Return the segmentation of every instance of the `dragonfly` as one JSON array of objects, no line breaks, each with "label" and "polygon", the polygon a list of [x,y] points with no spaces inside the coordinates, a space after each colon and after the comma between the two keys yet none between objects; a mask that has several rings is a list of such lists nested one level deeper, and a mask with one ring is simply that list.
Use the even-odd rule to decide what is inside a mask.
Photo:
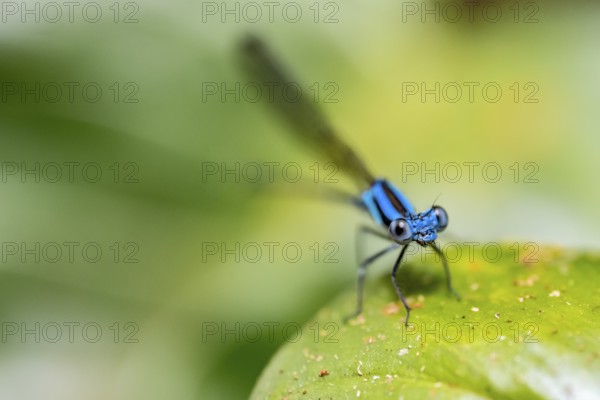
[{"label": "dragonfly", "polygon": [[357,302],[355,311],[343,319],[347,321],[360,315],[363,310],[363,294],[367,268],[382,256],[400,248],[399,254],[394,264],[391,274],[391,280],[396,292],[406,311],[405,323],[407,326],[411,309],[403,294],[397,279],[397,271],[410,244],[414,242],[423,247],[429,246],[441,258],[446,278],[446,285],[449,292],[460,300],[460,295],[454,290],[446,257],[435,241],[440,233],[447,228],[449,220],[447,212],[440,206],[434,205],[423,212],[417,212],[403,193],[385,178],[376,177],[371,173],[357,153],[339,137],[314,101],[306,96],[287,96],[284,91],[292,87],[298,87],[298,83],[287,74],[279,62],[272,54],[263,41],[254,36],[247,36],[242,44],[243,64],[259,82],[270,88],[270,101],[289,124],[290,130],[295,131],[300,138],[312,144],[342,170],[356,181],[362,189],[360,195],[351,197],[353,203],[368,213],[380,229],[365,225],[358,226],[357,242],[366,234],[388,240],[391,244],[360,262],[357,273]]}]

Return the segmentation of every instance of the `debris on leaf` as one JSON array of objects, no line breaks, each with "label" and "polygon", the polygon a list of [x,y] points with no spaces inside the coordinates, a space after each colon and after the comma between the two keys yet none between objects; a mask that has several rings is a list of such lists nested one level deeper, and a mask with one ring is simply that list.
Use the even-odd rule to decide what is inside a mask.
[{"label": "debris on leaf", "polygon": [[518,279],[514,281],[514,285],[517,286],[522,286],[531,287],[533,286],[535,282],[539,280],[539,277],[535,274],[532,275],[525,279]]}]

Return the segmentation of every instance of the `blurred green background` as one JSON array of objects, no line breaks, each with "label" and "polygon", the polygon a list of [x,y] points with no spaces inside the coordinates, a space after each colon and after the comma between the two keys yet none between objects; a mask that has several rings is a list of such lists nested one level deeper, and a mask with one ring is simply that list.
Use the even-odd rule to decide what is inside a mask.
[{"label": "blurred green background", "polygon": [[[337,173],[339,183],[313,182],[314,162],[325,175],[325,161],[293,140],[265,105],[230,95],[207,95],[207,83],[230,88],[248,83],[237,62],[239,41],[249,32],[261,37],[306,86],[319,86],[318,104],[375,173],[394,181],[421,211],[435,200],[448,210],[451,222],[444,240],[489,242],[503,240],[598,249],[599,147],[600,54],[597,47],[599,7],[590,2],[497,3],[482,17],[483,6],[475,8],[473,22],[464,8],[461,20],[453,23],[456,3],[357,2],[277,3],[272,15],[263,3],[209,2],[76,2],[71,15],[63,3],[3,2],[0,29],[0,116],[2,179],[0,223],[2,240],[1,292],[0,398],[45,399],[165,399],[245,398],[272,354],[284,340],[280,327],[290,323],[303,325],[328,299],[355,282],[354,228],[369,219],[352,208],[321,199],[327,188],[355,191],[352,181]],[[294,162],[302,167],[303,179],[291,184],[277,174],[273,182],[206,175],[207,165]],[[465,166],[458,180],[404,174],[403,167],[467,162],[498,163],[503,177],[488,183],[478,168],[471,183]],[[256,262],[207,254],[207,245],[224,243],[229,247],[279,242],[273,262],[265,254]],[[407,84],[425,82],[429,89],[456,81],[464,92],[456,103],[445,97],[406,95]],[[287,243],[299,244],[304,254],[298,262],[287,262],[278,250]],[[253,343],[240,327],[276,325],[272,339],[265,332]],[[490,81],[503,89],[498,102],[486,101],[480,89]],[[207,334],[209,326],[232,328],[237,334]],[[470,102],[464,82],[479,82]],[[338,248],[334,263],[323,262],[325,253]],[[374,269],[387,272],[391,259],[384,259]],[[72,180],[64,163],[76,163]],[[54,182],[55,165],[61,166],[62,177]],[[75,242],[72,260],[64,243]],[[441,15],[422,13],[425,4]],[[325,100],[332,87],[337,89],[330,103]],[[263,14],[256,23],[255,3]],[[313,243],[321,250],[315,263]],[[73,341],[68,338],[70,322],[74,328]],[[53,343],[59,325],[63,335]],[[525,181],[532,171],[537,182]]]}]

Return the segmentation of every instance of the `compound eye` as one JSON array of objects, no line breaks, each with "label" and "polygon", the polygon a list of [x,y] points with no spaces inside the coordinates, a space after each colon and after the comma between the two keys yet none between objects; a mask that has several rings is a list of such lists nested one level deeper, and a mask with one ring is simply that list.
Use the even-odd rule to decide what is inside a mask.
[{"label": "compound eye", "polygon": [[402,219],[398,219],[391,222],[389,228],[390,233],[393,239],[398,242],[403,243],[409,243],[412,239],[413,233],[410,226],[406,220]]},{"label": "compound eye", "polygon": [[437,219],[438,225],[438,227],[437,231],[440,232],[444,230],[447,227],[448,223],[448,216],[446,212],[443,208],[438,206],[434,206],[433,211]]}]

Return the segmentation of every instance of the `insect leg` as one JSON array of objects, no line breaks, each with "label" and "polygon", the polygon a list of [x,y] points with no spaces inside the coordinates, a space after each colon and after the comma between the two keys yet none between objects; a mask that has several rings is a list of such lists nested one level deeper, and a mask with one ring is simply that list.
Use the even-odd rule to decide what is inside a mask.
[{"label": "insect leg", "polygon": [[453,289],[451,281],[451,276],[446,257],[439,247],[434,243],[430,243],[430,245],[439,256],[441,257],[446,277],[446,282],[448,291],[451,293],[459,300],[461,299],[460,295]]},{"label": "insect leg", "polygon": [[[358,269],[357,276],[357,308],[353,313],[345,317],[344,322],[359,315],[362,311],[363,301],[364,283],[366,275],[366,271],[367,267],[380,257],[397,248],[399,245],[394,242],[387,247],[372,255],[361,262]],[[365,226],[361,226],[357,235],[357,241],[359,243],[359,237],[363,234],[368,233],[385,239],[390,240],[388,236],[370,227]],[[357,254],[360,253],[361,244],[357,243]]]},{"label": "insect leg", "polygon": [[405,245],[402,249],[391,274],[391,279],[394,286],[397,294],[404,306],[407,312],[405,321],[405,325],[408,326],[408,321],[410,312],[410,308],[407,303],[402,293],[397,281],[396,276],[397,271],[399,267],[404,254],[409,246]]}]

